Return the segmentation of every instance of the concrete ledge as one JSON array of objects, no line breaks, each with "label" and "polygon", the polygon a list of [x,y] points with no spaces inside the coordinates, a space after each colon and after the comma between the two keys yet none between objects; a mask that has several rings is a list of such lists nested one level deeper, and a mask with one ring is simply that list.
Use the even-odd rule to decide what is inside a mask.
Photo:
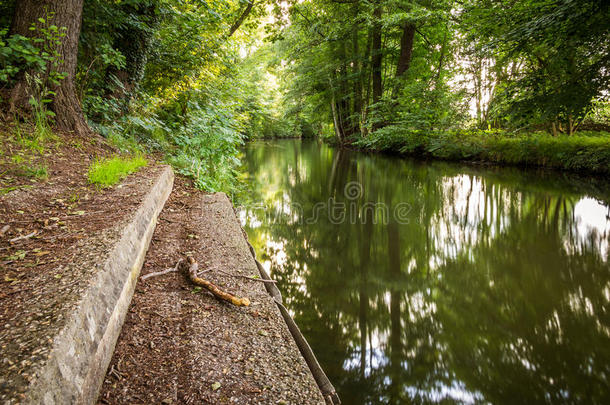
[{"label": "concrete ledge", "polygon": [[179,179],[175,192],[170,198],[154,236],[155,242],[147,254],[143,272],[151,273],[162,270],[184,258],[184,252],[189,252],[200,264],[200,269],[222,268],[222,272],[209,271],[204,278],[237,296],[250,298],[251,306],[237,307],[217,299],[205,291],[197,291],[181,271],[139,281],[112,359],[115,371],[120,368],[120,376],[108,375],[100,396],[107,404],[118,405],[140,403],[268,404],[325,405],[325,400],[313,376],[277,306],[266,290],[265,283],[253,281],[242,276],[258,276],[257,267],[231,203],[224,193],[204,194],[183,187]]},{"label": "concrete ledge", "polygon": [[66,321],[62,329],[52,339],[51,348],[46,361],[38,365],[34,373],[35,377],[24,392],[23,403],[52,405],[57,404],[89,404],[95,402],[134,291],[135,283],[138,276],[155,227],[157,218],[172,189],[174,176],[170,167],[164,167],[135,213],[117,235],[106,244],[107,253],[98,258],[97,263],[90,263],[97,267],[89,285],[66,316]]}]

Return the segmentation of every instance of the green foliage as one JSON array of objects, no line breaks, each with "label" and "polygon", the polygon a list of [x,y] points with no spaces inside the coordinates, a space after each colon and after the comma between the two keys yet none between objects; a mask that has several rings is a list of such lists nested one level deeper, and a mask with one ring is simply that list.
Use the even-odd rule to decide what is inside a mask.
[{"label": "green foliage", "polygon": [[147,165],[147,161],[143,156],[127,157],[114,156],[114,157],[94,161],[90,166],[88,170],[88,179],[90,183],[98,185],[102,187],[108,187],[113,185],[124,179],[127,175],[135,172],[141,168]]},{"label": "green foliage", "polygon": [[0,83],[7,85],[12,85],[18,73],[26,71],[32,71],[48,84],[57,84],[65,76],[57,70],[61,60],[57,48],[65,34],[65,30],[48,23],[54,17],[50,15],[46,18],[39,18],[29,29],[34,32],[33,38],[27,38],[21,35],[15,35],[7,36],[8,29],[0,29]]},{"label": "green foliage", "polygon": [[48,178],[48,171],[46,166],[35,166],[33,167],[29,167],[25,168],[24,173],[25,177],[32,177],[40,180],[44,180]]},{"label": "green foliage", "polygon": [[40,55],[40,49],[35,46],[30,39],[20,35],[15,35],[7,36],[7,28],[0,31],[0,83],[6,86],[12,84],[17,74],[21,71],[32,69],[44,69],[46,62],[44,58]]},{"label": "green foliage", "polygon": [[50,141],[56,140],[55,134],[50,130],[46,121],[35,122],[31,131],[29,128],[22,128],[17,119],[14,119],[15,125],[14,123],[13,135],[16,142],[19,146],[32,153],[37,153],[42,154],[47,144]]},{"label": "green foliage", "polygon": [[[131,0],[113,7],[102,1],[93,1],[85,12],[80,46],[78,82],[83,96],[83,108],[92,128],[109,139],[111,143],[126,152],[142,151],[160,153],[180,173],[191,177],[199,188],[214,191],[229,191],[236,186],[236,173],[238,149],[245,137],[254,137],[263,134],[287,132],[286,125],[270,107],[270,103],[261,96],[260,83],[264,76],[249,68],[264,70],[268,60],[237,57],[238,50],[254,40],[238,33],[227,39],[228,21],[234,21],[243,6],[240,2],[194,2]],[[257,21],[251,21],[239,29],[255,33]]]},{"label": "green foliage", "polygon": [[178,172],[193,178],[197,187],[211,191],[230,190],[235,186],[236,176],[236,169],[239,163],[237,157],[238,151],[237,147],[242,144],[242,135],[237,131],[235,119],[221,110],[199,110],[190,116],[189,125],[181,128],[179,133],[173,136],[176,147],[175,151],[168,157],[168,162],[174,166]]},{"label": "green foliage", "polygon": [[29,38],[19,35],[6,36],[7,30],[0,30],[0,81],[5,87],[13,84],[18,74],[24,73],[30,96],[28,102],[32,108],[34,127],[34,143],[53,137],[49,121],[56,115],[46,107],[51,103],[55,93],[51,89],[58,84],[66,75],[58,70],[62,61],[58,49],[65,34],[65,28],[60,28],[50,23],[53,18],[52,13],[45,18],[40,18],[30,26],[33,36]]},{"label": "green foliage", "polygon": [[[606,93],[610,82],[610,29],[607,22],[610,18],[610,5],[596,0],[582,0],[502,1],[474,0],[466,3],[462,11],[464,39],[472,54],[477,54],[478,61],[493,61],[487,71],[492,73],[489,81],[490,91],[490,113],[488,118],[509,127],[518,127],[540,124],[559,126],[561,122],[569,133],[573,132],[574,126],[583,120],[592,106],[592,101]],[[478,68],[476,74],[484,74],[484,69]]]},{"label": "green foliage", "polygon": [[399,151],[405,154],[431,157],[449,160],[466,160],[525,166],[539,166],[570,170],[580,170],[601,173],[610,173],[610,132],[583,132],[576,136],[567,136],[551,137],[543,133],[512,134],[497,130],[487,131],[400,132],[392,128],[386,128],[377,132],[370,137],[359,141],[358,145],[367,148],[384,151]]},{"label": "green foliage", "polygon": [[600,124],[610,128],[610,101],[601,99],[594,101],[589,112],[585,118],[586,121],[593,124]]}]

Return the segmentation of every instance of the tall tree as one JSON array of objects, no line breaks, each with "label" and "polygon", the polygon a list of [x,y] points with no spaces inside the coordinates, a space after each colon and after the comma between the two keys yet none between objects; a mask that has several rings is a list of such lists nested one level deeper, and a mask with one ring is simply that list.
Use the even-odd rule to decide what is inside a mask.
[{"label": "tall tree", "polygon": [[396,73],[396,77],[401,77],[409,68],[411,63],[413,48],[414,38],[416,27],[413,23],[405,22],[403,28],[403,33],[401,37],[400,49],[400,53],[397,65]]},{"label": "tall tree", "polygon": [[373,13],[374,20],[371,32],[372,45],[371,52],[372,84],[373,86],[373,102],[376,103],[380,101],[383,93],[382,80],[382,65],[383,61],[382,48],[382,24],[381,20],[382,14],[381,0],[377,0]]},{"label": "tall tree", "polygon": [[[60,56],[59,71],[65,74],[65,78],[51,88],[55,93],[51,106],[56,116],[56,123],[60,129],[82,133],[89,133],[89,129],[83,114],[80,101],[77,96],[74,82],[77,65],[78,45],[82,18],[83,0],[24,0],[17,2],[11,25],[11,33],[31,37],[39,35],[39,31],[29,30],[32,24],[42,19],[46,21],[52,18],[52,24],[64,29],[66,33],[58,46],[57,52]],[[18,107],[27,107],[31,94],[25,73],[20,78],[12,90],[10,102],[12,110]]]}]

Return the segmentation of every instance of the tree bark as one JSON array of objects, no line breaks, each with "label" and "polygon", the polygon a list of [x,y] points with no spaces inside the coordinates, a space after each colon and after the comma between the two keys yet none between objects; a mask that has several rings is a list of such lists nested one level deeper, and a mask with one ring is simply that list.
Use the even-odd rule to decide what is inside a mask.
[{"label": "tree bark", "polygon": [[351,136],[355,132],[355,128],[353,122],[350,118],[350,101],[353,97],[349,87],[349,83],[347,62],[348,60],[347,55],[346,42],[341,40],[338,44],[337,52],[336,54],[341,63],[338,70],[338,77],[334,77],[338,85],[339,99],[337,102],[339,117],[340,122],[343,129],[344,139],[347,142]]},{"label": "tree bark", "polygon": [[202,278],[198,277],[198,264],[194,258],[190,256],[187,257],[188,269],[188,277],[193,284],[207,288],[214,296],[237,306],[250,306],[250,300],[246,297],[238,297],[230,293],[224,291],[214,284],[209,281]]},{"label": "tree bark", "polygon": [[339,115],[337,111],[335,92],[332,81],[332,79],[329,79],[331,94],[331,110],[333,118],[333,122],[336,135],[340,144],[343,144],[344,138],[343,133],[343,129],[339,119]]},{"label": "tree bark", "polygon": [[[49,25],[55,25],[60,28],[65,27],[66,36],[62,38],[57,50],[62,60],[58,67],[58,71],[66,75],[58,86],[53,86],[52,90],[56,93],[51,104],[51,108],[56,115],[56,123],[59,129],[85,134],[91,132],[85,120],[74,83],[77,64],[78,47],[82,18],[83,0],[23,0],[17,2],[11,26],[11,34],[18,34],[28,37],[36,35],[37,31],[30,31],[30,26],[40,18],[47,20]],[[27,102],[31,94],[23,74],[11,91],[11,108],[27,106]]]},{"label": "tree bark", "polygon": [[353,66],[352,71],[354,79],[353,84],[353,111],[352,115],[353,119],[353,127],[355,132],[361,133],[360,121],[362,113],[362,98],[363,96],[362,91],[363,87],[362,80],[362,71],[360,58],[359,39],[359,25],[358,21],[359,5],[357,1],[354,6],[354,23],[352,29],[352,62]]},{"label": "tree bark", "polygon": [[405,23],[403,29],[403,33],[401,38],[400,55],[397,63],[396,76],[397,78],[402,76],[409,69],[412,58],[412,54],[414,41],[414,35],[416,30],[416,26],[410,23]]},{"label": "tree bark", "polygon": [[383,93],[382,80],[382,32],[381,21],[382,11],[380,1],[378,1],[373,12],[374,22],[372,30],[372,38],[371,61],[373,92],[373,103],[376,103],[380,101]]}]

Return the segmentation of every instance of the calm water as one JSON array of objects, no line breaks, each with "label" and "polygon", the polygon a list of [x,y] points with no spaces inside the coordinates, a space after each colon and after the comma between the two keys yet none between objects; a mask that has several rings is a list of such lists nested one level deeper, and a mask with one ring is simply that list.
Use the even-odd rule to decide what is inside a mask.
[{"label": "calm water", "polygon": [[271,269],[286,302],[345,404],[468,403],[523,404],[528,403],[610,403],[610,281],[609,248],[610,232],[609,185],[590,179],[580,179],[555,173],[535,173],[506,168],[480,168],[435,162],[422,162],[334,149],[312,142],[276,141],[250,143],[243,152],[244,172],[252,188],[248,197],[241,197],[241,219],[262,262]]}]

